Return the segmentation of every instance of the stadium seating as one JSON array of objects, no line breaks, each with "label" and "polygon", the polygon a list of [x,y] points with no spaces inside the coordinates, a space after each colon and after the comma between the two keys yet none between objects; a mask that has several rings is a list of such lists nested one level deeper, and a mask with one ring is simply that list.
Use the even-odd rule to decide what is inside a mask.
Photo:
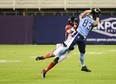
[{"label": "stadium seating", "polygon": [[68,8],[89,8],[93,7],[106,8],[116,8],[116,0],[0,0],[0,8],[5,9],[23,9],[21,8],[26,9],[30,9],[28,8],[33,9],[45,9],[49,8],[50,9],[54,8],[54,9],[58,8],[62,8],[66,10]]}]

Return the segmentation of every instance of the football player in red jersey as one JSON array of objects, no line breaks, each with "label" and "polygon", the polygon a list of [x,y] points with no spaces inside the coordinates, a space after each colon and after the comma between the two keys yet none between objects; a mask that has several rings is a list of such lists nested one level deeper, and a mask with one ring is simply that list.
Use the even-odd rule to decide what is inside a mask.
[{"label": "football player in red jersey", "polygon": [[[78,25],[78,20],[77,17],[73,16],[70,17],[70,18],[68,19],[68,24],[66,25],[66,27],[65,27],[65,37],[67,39],[68,35],[71,33],[72,33],[73,30],[71,31],[70,29],[71,29],[72,27],[74,27],[74,29],[76,29]],[[53,52],[49,53],[46,55],[45,56],[38,56],[38,57],[36,57],[36,60],[42,60],[47,58],[55,57],[55,55],[53,54]],[[70,31],[69,31],[70,30]],[[55,50],[56,50],[56,49]],[[73,49],[72,50],[73,50]]]},{"label": "football player in red jersey", "polygon": [[[63,43],[64,44],[60,44],[62,45],[60,46],[53,51],[54,52],[48,53],[48,54],[44,56],[40,56],[36,57],[36,60],[42,60],[48,58],[55,57],[56,55],[56,58],[46,67],[48,68],[43,69],[42,74],[42,78],[45,78],[45,76],[47,72],[48,71],[52,68],[58,63],[62,61],[67,57],[70,52],[70,51],[74,49],[74,47],[70,48],[72,49],[67,49],[69,50],[65,52],[66,49],[65,48],[66,45]],[[75,17],[73,16],[69,18],[68,21],[68,26],[67,24],[65,29],[66,33],[66,40],[68,36],[71,32],[72,33],[77,27],[78,25],[77,21],[78,23],[78,19]]]}]

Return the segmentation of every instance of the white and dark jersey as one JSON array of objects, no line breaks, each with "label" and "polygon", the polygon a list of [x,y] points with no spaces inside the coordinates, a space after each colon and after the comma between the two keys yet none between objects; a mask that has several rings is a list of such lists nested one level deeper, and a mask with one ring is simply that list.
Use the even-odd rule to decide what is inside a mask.
[{"label": "white and dark jersey", "polygon": [[88,14],[83,18],[80,18],[80,16],[82,15],[80,14],[79,18],[81,19],[80,20],[77,30],[78,32],[79,33],[84,36],[87,36],[89,32],[92,28],[92,24],[96,21],[94,21],[92,16],[89,14]]}]

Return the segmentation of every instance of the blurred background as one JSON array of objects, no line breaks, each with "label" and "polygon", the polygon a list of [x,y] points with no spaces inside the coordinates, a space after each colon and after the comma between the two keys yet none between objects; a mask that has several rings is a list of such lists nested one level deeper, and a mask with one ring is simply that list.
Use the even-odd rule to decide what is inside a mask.
[{"label": "blurred background", "polygon": [[80,13],[82,13],[84,10],[94,8],[100,8],[102,12],[102,15],[100,16],[101,20],[101,24],[97,27],[93,29],[91,33],[89,35],[87,40],[87,44],[116,44],[116,0],[0,0],[0,44],[54,44],[63,42],[65,38],[65,26],[66,26],[68,22],[68,18],[73,15],[78,17]]}]

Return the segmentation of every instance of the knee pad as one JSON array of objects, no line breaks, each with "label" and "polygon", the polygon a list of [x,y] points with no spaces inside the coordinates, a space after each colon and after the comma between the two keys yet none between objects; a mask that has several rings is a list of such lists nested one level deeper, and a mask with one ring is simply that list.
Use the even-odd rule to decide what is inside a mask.
[{"label": "knee pad", "polygon": [[57,57],[54,59],[54,63],[57,64],[59,59],[59,57]]}]

